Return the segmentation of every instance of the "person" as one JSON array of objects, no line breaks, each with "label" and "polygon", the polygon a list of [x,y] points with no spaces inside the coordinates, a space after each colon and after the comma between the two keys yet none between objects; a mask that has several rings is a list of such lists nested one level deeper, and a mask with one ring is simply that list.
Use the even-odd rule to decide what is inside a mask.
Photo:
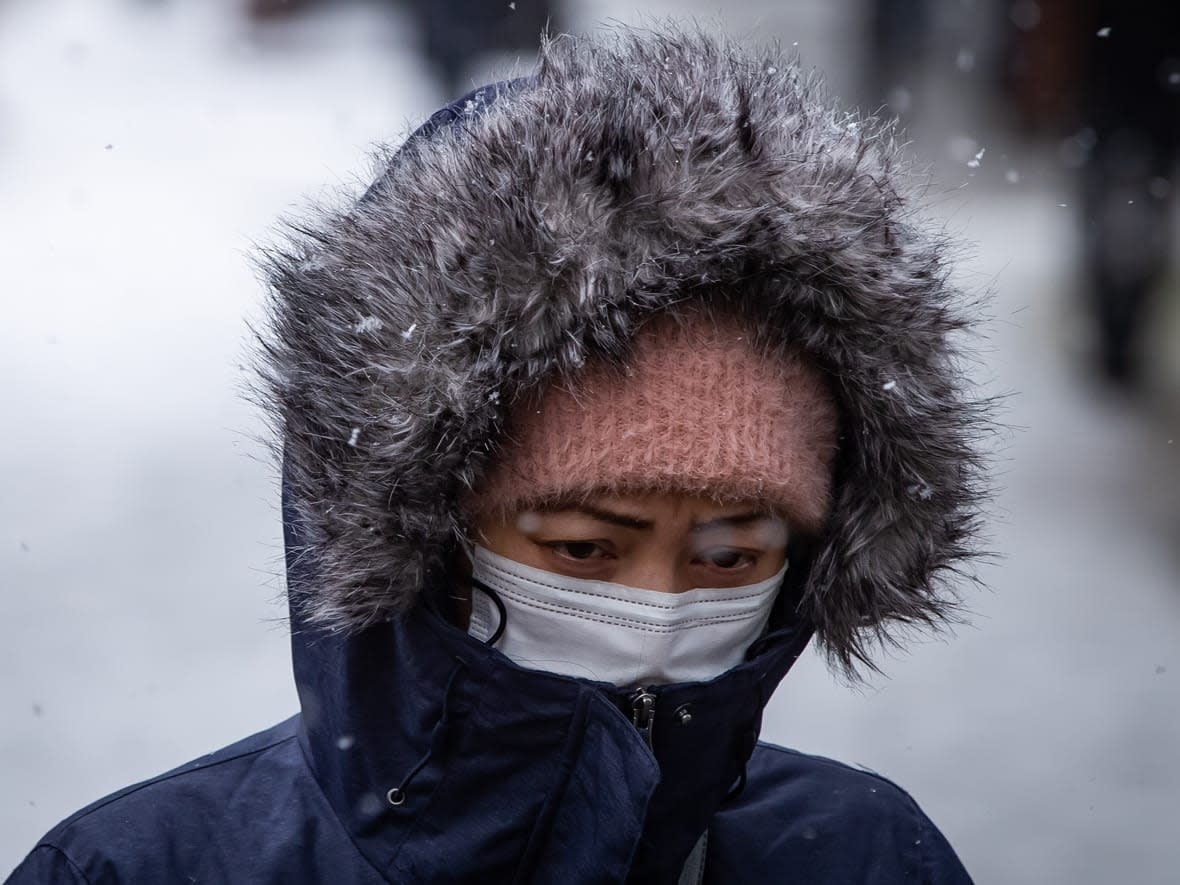
[{"label": "person", "polygon": [[854,677],[903,629],[956,617],[956,581],[977,551],[986,478],[979,441],[988,428],[987,402],[971,397],[955,337],[974,322],[966,299],[948,283],[947,241],[919,218],[888,129],[830,108],[796,62],[690,28],[666,26],[545,39],[535,74],[480,89],[438,112],[392,155],[361,199],[306,224],[265,258],[272,296],[259,391],[278,429],[294,669],[302,712],[277,726],[87,807],[50,831],[13,875],[12,884],[137,882],[960,883],[970,879],[947,840],[904,790],[874,773],[758,741],[764,704],[813,637],[840,671]]},{"label": "person", "polygon": [[[437,73],[444,88],[452,92],[457,91],[465,75],[482,56],[532,49],[536,33],[543,27],[557,28],[564,11],[547,0],[513,0],[499,5],[477,0],[400,0],[383,4],[393,14],[402,15],[401,6],[416,20],[413,31],[420,35],[422,52],[428,65]],[[247,0],[245,12],[250,21],[257,24],[273,23],[306,11],[316,4],[311,0]]]},{"label": "person", "polygon": [[1093,341],[1093,366],[1100,378],[1129,393],[1146,390],[1151,374],[1150,332],[1168,288],[1161,286],[1169,270],[1173,180],[1180,142],[1180,8],[1137,1],[1126,3],[1101,0],[1083,7],[1081,35],[1081,108],[1088,155],[1078,174],[1081,220],[1082,303]]}]

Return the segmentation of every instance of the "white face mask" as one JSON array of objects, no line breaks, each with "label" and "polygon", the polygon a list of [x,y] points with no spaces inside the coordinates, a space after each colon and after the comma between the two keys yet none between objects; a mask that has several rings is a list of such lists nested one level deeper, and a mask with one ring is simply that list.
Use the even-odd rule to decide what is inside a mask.
[{"label": "white face mask", "polygon": [[[502,602],[507,616],[495,647],[522,667],[602,681],[626,688],[711,679],[741,662],[748,647],[764,633],[787,564],[774,576],[755,584],[732,588],[694,589],[679,593],[661,592],[602,581],[573,578],[524,565],[475,544],[472,578],[494,590]],[[468,632],[483,641],[494,635],[502,619],[489,595],[475,588]]]}]

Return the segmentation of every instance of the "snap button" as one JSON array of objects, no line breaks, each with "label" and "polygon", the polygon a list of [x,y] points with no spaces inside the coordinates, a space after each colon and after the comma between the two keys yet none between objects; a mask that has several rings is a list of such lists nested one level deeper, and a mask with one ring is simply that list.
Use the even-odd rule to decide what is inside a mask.
[{"label": "snap button", "polygon": [[674,710],[674,715],[681,726],[686,726],[690,724],[693,717],[691,711],[691,704],[685,704]]}]

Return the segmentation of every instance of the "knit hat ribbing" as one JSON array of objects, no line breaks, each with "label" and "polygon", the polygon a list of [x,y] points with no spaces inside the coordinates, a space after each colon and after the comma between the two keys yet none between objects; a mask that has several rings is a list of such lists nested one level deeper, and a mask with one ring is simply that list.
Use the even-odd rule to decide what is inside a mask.
[{"label": "knit hat ribbing", "polygon": [[735,318],[692,311],[655,316],[638,330],[630,360],[621,368],[601,360],[589,362],[570,380],[553,381],[517,405],[511,413],[509,438],[471,501],[476,512],[506,512],[549,501],[588,497],[595,494],[652,491],[700,494],[721,502],[754,501],[785,515],[793,530],[817,535],[829,511],[838,422],[836,406],[818,370],[799,359],[774,357],[756,348],[746,327]]}]

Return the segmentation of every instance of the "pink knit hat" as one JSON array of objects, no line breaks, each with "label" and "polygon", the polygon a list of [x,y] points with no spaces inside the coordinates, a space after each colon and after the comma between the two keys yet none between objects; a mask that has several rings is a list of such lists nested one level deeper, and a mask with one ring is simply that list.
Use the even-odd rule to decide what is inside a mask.
[{"label": "pink knit hat", "polygon": [[822,528],[829,508],[838,419],[836,406],[819,371],[798,358],[774,358],[753,345],[748,328],[736,318],[694,310],[656,315],[637,331],[632,354],[623,370],[604,361],[589,361],[570,382],[551,382],[536,395],[516,405],[510,414],[509,431],[498,458],[471,499],[477,513],[512,511],[550,501],[612,493],[655,491],[700,494],[721,502],[755,501],[784,515],[792,529],[813,534]]}]

